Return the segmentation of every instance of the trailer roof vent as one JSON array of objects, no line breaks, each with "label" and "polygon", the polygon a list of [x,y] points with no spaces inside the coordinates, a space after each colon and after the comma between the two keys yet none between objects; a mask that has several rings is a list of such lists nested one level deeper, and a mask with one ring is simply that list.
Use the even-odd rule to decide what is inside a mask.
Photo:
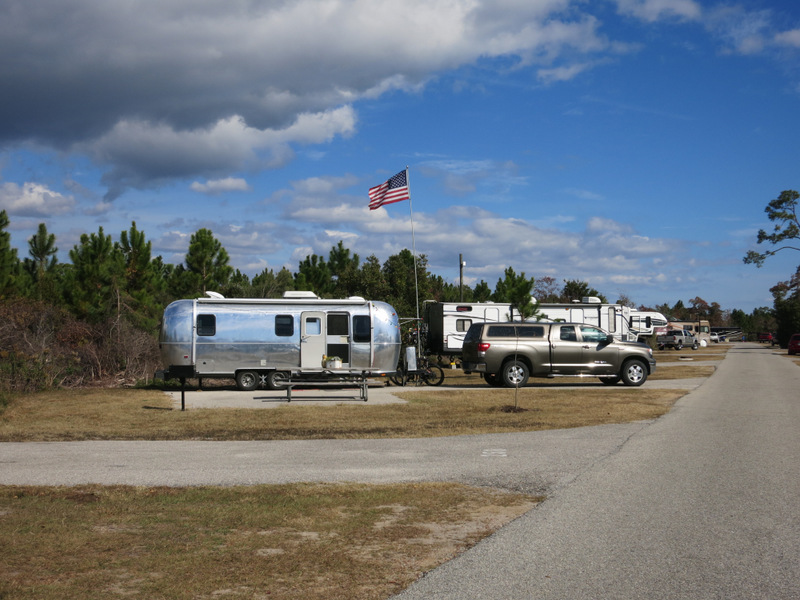
[{"label": "trailer roof vent", "polygon": [[320,299],[313,291],[284,291],[283,297],[287,299]]},{"label": "trailer roof vent", "polygon": [[217,292],[213,291],[205,291],[206,295],[210,298],[215,299],[224,299],[223,295]]},{"label": "trailer roof vent", "polygon": [[351,296],[347,298],[349,299],[347,300],[355,301],[359,301],[364,302],[365,300],[365,298],[361,296]]},{"label": "trailer roof vent", "polygon": [[582,302],[586,304],[601,304],[601,302],[600,298],[596,297],[582,297]]}]

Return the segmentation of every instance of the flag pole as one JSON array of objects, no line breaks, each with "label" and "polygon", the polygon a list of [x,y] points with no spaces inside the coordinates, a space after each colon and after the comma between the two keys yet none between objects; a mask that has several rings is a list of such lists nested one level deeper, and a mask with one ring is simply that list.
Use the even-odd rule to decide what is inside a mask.
[{"label": "flag pole", "polygon": [[409,203],[410,219],[412,238],[412,250],[414,265],[415,294],[416,312],[416,335],[417,355],[421,357],[421,328],[419,308],[418,280],[417,269],[417,257],[415,245],[415,240],[413,216],[412,201],[410,190],[409,166],[406,166],[406,182],[408,187],[409,197]]}]

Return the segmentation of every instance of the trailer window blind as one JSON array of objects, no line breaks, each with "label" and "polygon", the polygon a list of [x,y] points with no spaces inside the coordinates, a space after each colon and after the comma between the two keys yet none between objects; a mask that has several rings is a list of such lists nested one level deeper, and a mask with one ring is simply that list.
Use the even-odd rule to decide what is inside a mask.
[{"label": "trailer window blind", "polygon": [[214,336],[216,332],[216,317],[212,314],[197,314],[197,336]]},{"label": "trailer window blind", "polygon": [[371,330],[371,321],[369,316],[365,315],[358,315],[353,317],[353,341],[357,343],[366,343],[370,341],[371,337],[370,328]]},{"label": "trailer window blind", "polygon": [[275,333],[277,336],[290,337],[294,335],[294,317],[291,315],[276,315],[275,320]]},{"label": "trailer window blind", "polygon": [[457,319],[456,324],[456,332],[466,332],[472,324],[472,319]]}]

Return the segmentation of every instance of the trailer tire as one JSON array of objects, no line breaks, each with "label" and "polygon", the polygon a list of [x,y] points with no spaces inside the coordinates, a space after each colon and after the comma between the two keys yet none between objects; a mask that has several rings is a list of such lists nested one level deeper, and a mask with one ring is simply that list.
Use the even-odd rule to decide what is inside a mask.
[{"label": "trailer tire", "polygon": [[236,382],[237,388],[241,391],[253,391],[257,389],[260,382],[259,372],[248,370],[236,372]]},{"label": "trailer tire", "polygon": [[266,376],[266,384],[269,390],[276,390],[283,389],[287,384],[291,377],[288,372],[274,370],[276,371],[270,371]]}]

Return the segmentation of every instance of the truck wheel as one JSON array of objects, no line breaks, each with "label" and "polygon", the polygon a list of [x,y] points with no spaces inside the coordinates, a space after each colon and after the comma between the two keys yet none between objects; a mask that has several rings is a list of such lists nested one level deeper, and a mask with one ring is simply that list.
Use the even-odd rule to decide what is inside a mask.
[{"label": "truck wheel", "polygon": [[522,387],[526,384],[529,376],[529,371],[527,367],[523,362],[512,360],[505,363],[502,367],[500,374],[500,376],[504,385],[511,388]]},{"label": "truck wheel", "polygon": [[683,345],[681,342],[677,342],[674,347],[676,351],[678,351],[682,349]]},{"label": "truck wheel", "polygon": [[272,371],[267,374],[266,379],[266,384],[269,390],[275,390],[282,389],[290,378],[289,374],[287,372],[279,371]]},{"label": "truck wheel", "polygon": [[241,391],[252,391],[258,388],[259,382],[259,374],[255,371],[239,371],[236,375],[236,382],[237,388]]},{"label": "truck wheel", "polygon": [[621,377],[624,384],[630,386],[640,386],[646,381],[648,374],[645,364],[639,360],[634,359],[626,362],[623,366],[621,373]]}]

